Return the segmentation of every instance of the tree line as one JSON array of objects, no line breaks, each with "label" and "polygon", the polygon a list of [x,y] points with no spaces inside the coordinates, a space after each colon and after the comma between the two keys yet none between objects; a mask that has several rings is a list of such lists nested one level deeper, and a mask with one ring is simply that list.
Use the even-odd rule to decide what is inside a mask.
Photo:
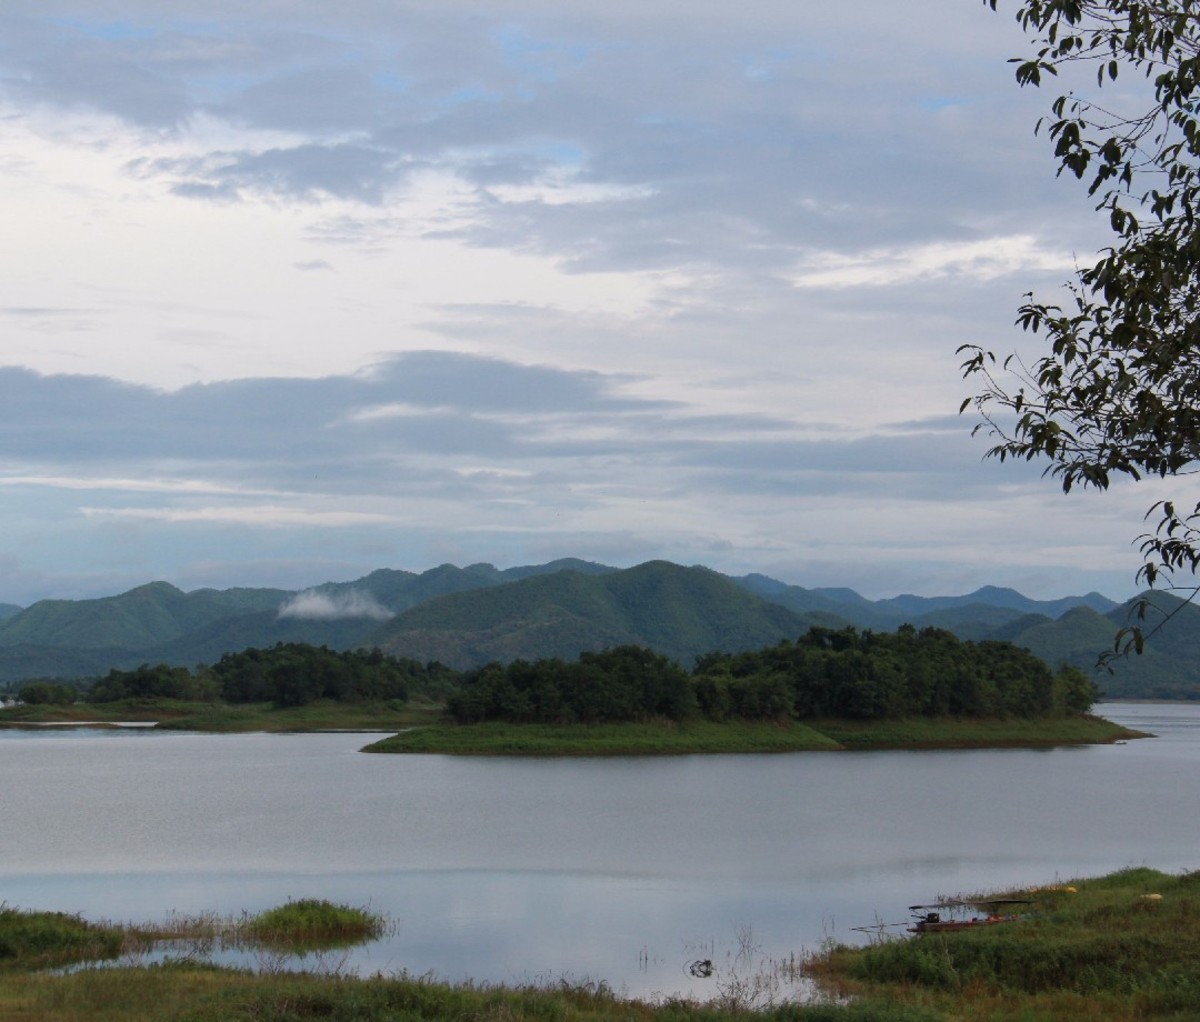
[{"label": "tree line", "polygon": [[[377,649],[340,651],[298,643],[278,643],[273,647],[224,654],[215,664],[193,670],[161,664],[153,666],[144,664],[132,670],[112,670],[94,683],[86,693],[87,701],[97,703],[134,699],[171,699],[238,704],[269,702],[279,708],[301,706],[323,699],[342,702],[407,701],[412,690],[429,691],[453,682],[457,673],[435,662],[424,664],[414,660],[392,657]],[[27,688],[20,689],[20,698],[28,703]]]},{"label": "tree line", "polygon": [[[239,704],[268,702],[283,709],[326,699],[341,702],[406,701],[413,692],[445,697],[447,713],[457,722],[589,723],[700,718],[714,721],[957,716],[976,718],[1033,717],[1086,712],[1098,696],[1092,680],[1076,667],[1064,666],[1054,671],[1032,654],[1007,642],[964,642],[945,629],[904,626],[894,633],[813,627],[806,635],[761,650],[731,654],[716,651],[699,657],[690,673],[668,657],[634,644],[585,654],[570,662],[558,658],[490,664],[468,672],[383,654],[379,649],[339,651],[294,642],[224,654],[215,664],[191,670],[162,664],[108,672],[85,692],[92,703],[137,699],[171,699]],[[30,703],[73,702],[79,693],[73,686],[37,680],[20,688],[20,699]]]},{"label": "tree line", "polygon": [[795,642],[787,641],[759,651],[732,654],[716,652],[700,657],[690,674],[670,659],[635,645],[583,655],[574,663],[555,659],[489,665],[466,673],[446,704],[450,716],[462,723],[496,720],[549,723],[619,722],[655,719],[778,720],[835,717],[866,719],[913,716],[950,716],[979,718],[1034,717],[1087,712],[1098,695],[1092,680],[1076,667],[1064,666],[1055,671],[1026,650],[1004,642],[965,642],[944,629],[903,627],[893,634],[815,627]]}]

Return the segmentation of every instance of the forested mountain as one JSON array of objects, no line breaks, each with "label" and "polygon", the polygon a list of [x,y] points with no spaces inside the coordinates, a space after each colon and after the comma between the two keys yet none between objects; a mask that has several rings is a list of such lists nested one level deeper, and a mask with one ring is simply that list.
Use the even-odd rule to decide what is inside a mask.
[{"label": "forested mountain", "polygon": [[[624,570],[573,558],[501,570],[489,564],[445,565],[419,573],[384,568],[350,582],[330,582],[301,592],[248,588],[184,592],[165,582],[153,582],[116,596],[91,600],[45,600],[25,609],[0,607],[0,684],[34,678],[88,678],[146,663],[190,666],[215,663],[225,653],[286,643],[306,643],[341,650],[377,646],[395,655],[470,668],[492,660],[572,658],[582,651],[642,644],[687,666],[704,653],[761,648],[805,633],[811,625],[890,632],[903,625],[943,628],[968,641],[1007,640],[1027,648],[1053,665],[1066,661],[1092,672],[1099,654],[1111,648],[1115,631],[1129,622],[1130,604],[1120,606],[1095,593],[1052,601],[1034,601],[1012,590],[988,586],[964,596],[931,598],[905,595],[873,602],[845,588],[804,589],[756,573],[734,579],[702,567],[685,567],[659,561]],[[1100,688],[1110,696],[1200,697],[1200,610],[1188,604],[1149,644],[1145,655],[1116,663],[1111,674],[1096,675]],[[1167,611],[1181,602],[1158,592],[1150,597]]]},{"label": "forested mountain", "polygon": [[685,568],[665,562],[650,562],[631,569],[587,576],[571,570],[528,578],[506,585],[430,600],[397,616],[372,637],[389,654],[423,660],[434,659],[461,669],[493,660],[575,658],[581,651],[640,644],[687,664],[698,654],[715,649],[735,651],[759,647],[807,630],[809,622],[799,615],[745,591],[727,577],[701,567]]},{"label": "forested mountain", "polygon": [[[1147,632],[1163,621],[1167,613],[1175,616],[1147,642],[1144,654],[1115,659],[1095,680],[1103,693],[1114,698],[1200,698],[1200,608],[1164,592],[1149,592],[1142,595],[1152,605],[1142,625]],[[998,630],[994,636],[1027,648],[1050,664],[1069,663],[1090,671],[1094,669],[1099,652],[1112,649],[1116,630],[1136,623],[1136,601],[1130,601],[1101,615],[1084,606],[1073,609],[1055,621],[1041,616],[1026,618]]]},{"label": "forested mountain", "polygon": [[135,649],[162,644],[221,620],[258,611],[275,611],[290,594],[283,590],[263,589],[198,590],[188,594],[162,581],[144,585],[115,597],[79,601],[44,600],[0,623],[0,646],[26,645],[83,649]]},{"label": "forested mountain", "polygon": [[537,566],[523,566],[500,570],[487,563],[472,564],[462,569],[447,563],[419,574],[389,569],[377,570],[355,581],[339,583],[328,583],[315,587],[312,592],[336,597],[357,594],[366,594],[393,613],[401,612],[435,597],[503,585],[528,578],[565,571],[572,571],[585,575],[607,574],[619,570],[590,562],[568,557]]}]

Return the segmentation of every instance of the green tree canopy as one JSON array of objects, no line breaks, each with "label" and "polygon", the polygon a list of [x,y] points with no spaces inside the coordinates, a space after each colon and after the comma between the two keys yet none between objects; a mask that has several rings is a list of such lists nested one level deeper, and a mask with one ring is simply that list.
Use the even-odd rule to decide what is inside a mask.
[{"label": "green tree canopy", "polygon": [[[1112,230],[1113,242],[1067,286],[1068,298],[1061,306],[1028,296],[1016,322],[1046,340],[1046,352],[1031,364],[965,345],[964,375],[982,387],[962,408],[974,405],[995,442],[988,454],[1002,459],[1048,459],[1049,469],[1067,492],[1076,486],[1106,489],[1114,478],[1176,477],[1194,471],[1200,458],[1200,145],[1200,2],[1185,0],[1022,0],[1015,16],[1033,43],[1033,55],[1015,60],[1018,84],[1032,86],[1085,68],[1080,84],[1096,98],[1067,87],[1050,105],[1051,116],[1041,121],[1060,171],[1083,181]],[[1148,585],[1171,585],[1200,568],[1200,502],[1159,500],[1148,510],[1149,531],[1140,537],[1143,562],[1137,577]],[[1130,640],[1140,652],[1143,634],[1135,627]],[[994,10],[998,0],[983,0]]]}]

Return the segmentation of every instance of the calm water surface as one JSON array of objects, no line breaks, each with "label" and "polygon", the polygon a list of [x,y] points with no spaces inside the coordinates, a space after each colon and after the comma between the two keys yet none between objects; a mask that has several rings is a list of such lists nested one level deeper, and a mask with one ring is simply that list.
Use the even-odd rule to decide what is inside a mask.
[{"label": "calm water surface", "polygon": [[[380,910],[395,924],[388,938],[353,953],[345,968],[505,982],[599,979],[635,997],[677,993],[711,997],[746,971],[831,937],[853,941],[856,926],[906,919],[905,905],[934,897],[1064,879],[1142,864],[1170,871],[1200,868],[1200,705],[1107,704],[1100,713],[1160,737],[1121,745],[1045,750],[976,750],[660,758],[533,760],[359,754],[364,735],[191,735],[144,731],[0,731],[0,899],[11,905],[79,912],[91,918],[158,920],[171,911],[240,915],[301,897],[327,897]],[[687,966],[700,957],[714,960],[714,977],[694,979]]]}]

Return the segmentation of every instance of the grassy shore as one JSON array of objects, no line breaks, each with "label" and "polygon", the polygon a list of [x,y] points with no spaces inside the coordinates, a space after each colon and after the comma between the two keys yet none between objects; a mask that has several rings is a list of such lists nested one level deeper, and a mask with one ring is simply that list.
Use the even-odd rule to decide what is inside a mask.
[{"label": "grassy shore", "polygon": [[344,703],[325,700],[294,708],[277,708],[268,703],[239,704],[203,703],[161,699],[141,699],[97,704],[79,703],[70,706],[24,705],[0,709],[0,726],[51,726],[56,723],[75,725],[82,723],[113,724],[120,722],[154,722],[158,728],[211,732],[294,732],[335,730],[388,731],[431,723],[441,717],[441,706],[419,702]]},{"label": "grassy shore", "polygon": [[1200,1015],[1200,873],[1172,876],[1145,868],[1125,870],[1102,878],[1065,882],[1046,889],[1010,894],[1030,897],[1036,902],[1020,921],[966,931],[885,941],[866,948],[834,948],[810,963],[809,972],[840,993],[870,1003],[886,1002],[934,1018],[1035,1022],[1061,1020],[1197,1019]]},{"label": "grassy shore", "polygon": [[645,723],[577,725],[517,725],[493,722],[466,726],[444,725],[419,728],[367,745],[365,752],[443,753],[469,755],[578,756],[782,752],[837,748],[835,742],[806,725],[738,722],[719,724],[703,721],[679,723]]},{"label": "grassy shore", "polygon": [[576,756],[765,753],[847,749],[1022,747],[1106,743],[1143,736],[1094,715],[1037,719],[981,720],[911,718],[873,721],[827,720],[800,722],[691,721],[581,725],[522,725],[496,722],[471,725],[446,724],[440,705],[428,702],[341,703],[325,700],[294,708],[277,708],[268,703],[236,705],[149,699],[65,706],[17,706],[0,709],[0,727],[87,723],[154,722],[158,728],[207,732],[397,731],[395,736],[368,746],[366,751],[476,755]]},{"label": "grassy shore", "polygon": [[909,719],[874,721],[825,720],[802,723],[703,722],[552,726],[491,723],[468,725],[437,725],[413,729],[367,746],[364,751],[392,753],[428,753],[474,755],[553,755],[562,756],[793,752],[824,750],[908,748],[964,748],[1108,743],[1143,736],[1099,717],[1081,716],[1034,720]]},{"label": "grassy shore", "polygon": [[[0,912],[0,1019],[36,1019],[48,1022],[207,1022],[249,1020],[289,1022],[315,1018],[361,1022],[742,1022],[940,1022],[968,1019],[978,1022],[1059,1022],[1196,1019],[1200,1008],[1200,873],[1172,876],[1149,869],[1131,869],[1108,876],[1004,895],[1029,897],[1035,902],[1018,921],[956,933],[907,936],[856,948],[834,946],[804,960],[802,968],[828,992],[821,1003],[757,1006],[728,997],[708,1003],[675,1000],[652,1003],[623,1000],[596,983],[509,987],[442,983],[430,978],[296,974],[277,969],[264,973],[216,967],[189,958],[156,966],[89,968],[63,973],[45,971],[47,965],[110,957],[122,943],[145,941],[150,930],[95,925],[56,913]],[[321,903],[317,908],[298,903],[237,925],[249,937],[258,921],[282,939],[311,932],[313,924],[340,926],[345,909]],[[368,913],[352,925],[373,925]]]}]

